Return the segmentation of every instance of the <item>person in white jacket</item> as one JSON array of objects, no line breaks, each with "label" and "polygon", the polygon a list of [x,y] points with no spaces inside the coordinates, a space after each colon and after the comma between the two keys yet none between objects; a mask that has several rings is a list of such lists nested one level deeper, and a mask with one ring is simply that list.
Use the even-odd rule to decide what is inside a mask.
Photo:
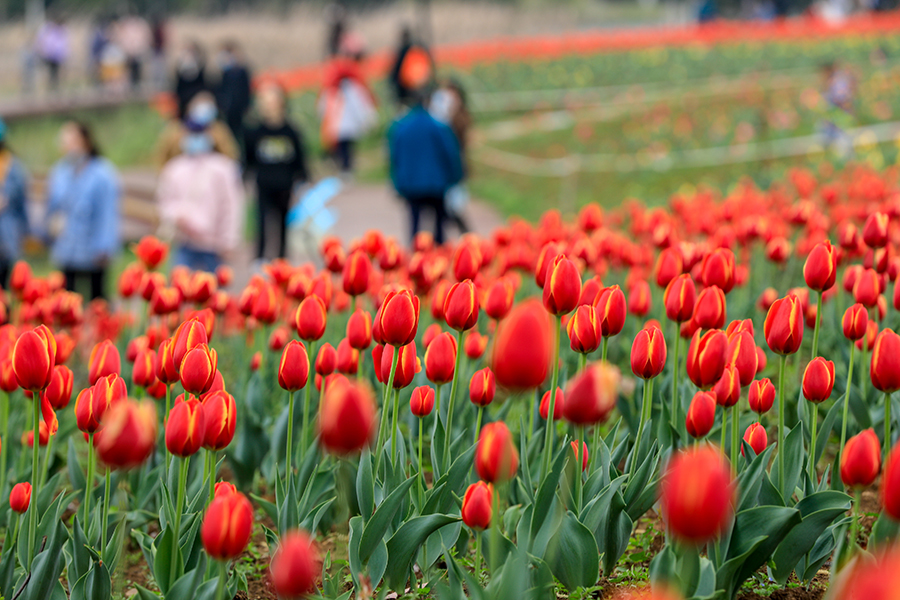
[{"label": "person in white jacket", "polygon": [[172,240],[174,245],[173,264],[186,266],[191,269],[212,272],[221,264],[228,262],[240,244],[245,200],[238,162],[213,150],[213,140],[203,127],[187,121],[188,133],[182,140],[182,154],[169,161],[161,172],[157,190],[161,235]]}]

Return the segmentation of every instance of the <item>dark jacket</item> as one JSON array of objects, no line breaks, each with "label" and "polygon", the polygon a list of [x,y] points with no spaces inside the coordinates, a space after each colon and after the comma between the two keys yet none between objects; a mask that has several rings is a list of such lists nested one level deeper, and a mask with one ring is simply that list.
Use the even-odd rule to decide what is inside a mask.
[{"label": "dark jacket", "polygon": [[217,102],[223,118],[233,131],[238,130],[250,105],[251,99],[251,84],[249,70],[241,64],[234,64],[224,69],[222,73],[219,87],[217,91]]},{"label": "dark jacket", "polygon": [[255,171],[257,184],[260,189],[279,191],[290,191],[295,182],[308,180],[309,176],[303,142],[301,135],[291,124],[285,122],[282,126],[274,128],[262,122],[245,133],[245,163],[248,170]]},{"label": "dark jacket", "polygon": [[452,130],[432,117],[420,104],[413,108],[391,126],[388,134],[389,142],[391,178],[395,188],[400,195],[407,199],[443,197],[447,190],[463,178],[463,170],[459,145]]}]

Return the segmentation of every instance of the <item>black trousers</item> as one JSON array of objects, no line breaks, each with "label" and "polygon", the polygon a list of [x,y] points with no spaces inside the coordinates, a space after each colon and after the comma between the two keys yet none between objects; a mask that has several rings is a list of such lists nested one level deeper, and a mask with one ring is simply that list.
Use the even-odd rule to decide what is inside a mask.
[{"label": "black trousers", "polygon": [[259,188],[258,193],[258,234],[257,257],[261,259],[265,258],[267,240],[273,238],[277,239],[277,258],[284,258],[286,254],[286,223],[287,215],[290,204],[291,189],[271,189]]},{"label": "black trousers", "polygon": [[412,241],[420,230],[420,220],[422,212],[431,212],[434,216],[434,241],[438,244],[442,244],[445,238],[444,233],[444,226],[447,215],[444,204],[444,200],[443,196],[425,196],[423,197],[410,197],[406,199],[409,204],[411,219],[411,230],[410,239]]},{"label": "black trousers", "polygon": [[10,262],[5,259],[0,258],[0,287],[4,290],[8,290],[8,280],[10,273],[11,267]]},{"label": "black trousers", "polygon": [[66,290],[78,292],[77,288],[83,285],[89,285],[90,291],[90,299],[106,299],[105,287],[106,271],[105,267],[91,270],[68,269],[63,269]]},{"label": "black trousers", "polygon": [[355,144],[354,140],[340,140],[335,144],[334,153],[335,160],[342,173],[348,173],[352,171],[353,167],[353,157]]}]

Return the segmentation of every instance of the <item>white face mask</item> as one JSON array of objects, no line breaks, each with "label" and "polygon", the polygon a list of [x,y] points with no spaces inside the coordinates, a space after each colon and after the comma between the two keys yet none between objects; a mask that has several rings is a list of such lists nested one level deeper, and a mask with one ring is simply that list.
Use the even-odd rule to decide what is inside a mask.
[{"label": "white face mask", "polygon": [[184,136],[181,143],[182,151],[188,155],[197,155],[209,152],[213,149],[213,142],[209,135],[202,133],[191,133]]},{"label": "white face mask", "polygon": [[191,106],[188,112],[188,117],[195,123],[201,126],[206,126],[213,122],[217,115],[217,109],[215,103],[204,101]]}]

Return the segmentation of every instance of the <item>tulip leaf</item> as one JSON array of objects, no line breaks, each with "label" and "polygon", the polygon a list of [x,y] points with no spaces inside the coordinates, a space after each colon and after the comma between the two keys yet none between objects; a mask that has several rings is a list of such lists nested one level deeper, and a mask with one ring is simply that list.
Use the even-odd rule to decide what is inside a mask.
[{"label": "tulip leaf", "polygon": [[602,490],[598,493],[594,495],[593,499],[584,507],[580,516],[581,522],[590,530],[596,532],[601,523],[607,519],[612,501],[613,495],[621,489],[627,479],[627,475],[621,475],[611,482]]},{"label": "tulip leaf", "polygon": [[43,546],[43,551],[36,555],[31,566],[31,575],[24,595],[19,597],[25,600],[49,600],[54,594],[56,585],[59,585],[59,578],[65,565],[64,556],[62,546],[68,538],[68,531],[60,519],[56,518],[54,513],[52,526],[44,530],[47,538]]},{"label": "tulip leaf", "polygon": [[68,566],[67,577],[71,580],[76,582],[84,576],[90,568],[90,554],[83,550],[89,546],[77,514],[73,517],[72,537],[70,541],[71,555],[72,559]]},{"label": "tulip leaf", "polygon": [[5,590],[13,589],[15,579],[16,557],[16,553],[14,548],[5,549],[0,560],[0,589]]},{"label": "tulip leaf", "polygon": [[270,501],[253,493],[248,494],[253,500],[274,523],[278,520],[278,511],[276,505]]},{"label": "tulip leaf", "polygon": [[121,518],[118,523],[110,539],[107,544],[106,549],[103,555],[105,564],[109,573],[114,573],[121,556],[121,554],[124,543],[125,527],[126,518]]},{"label": "tulip leaf", "polygon": [[833,558],[836,545],[836,535],[838,531],[842,535],[847,532],[842,529],[841,525],[850,519],[843,519],[829,527],[823,535],[819,538],[807,557],[803,557],[800,562],[803,571],[802,580],[807,582],[812,580],[818,572],[819,568],[827,561]]},{"label": "tulip leaf", "polygon": [[438,493],[440,486],[446,483],[450,492],[459,495],[463,495],[468,475],[471,470],[474,454],[476,450],[476,446],[472,445],[466,451],[459,453],[447,472],[435,481],[432,488],[426,496],[426,503],[424,509],[424,515],[442,510],[441,506],[433,507],[432,498],[434,494]]},{"label": "tulip leaf", "polygon": [[160,600],[160,596],[158,594],[154,593],[139,585],[135,585],[135,589],[137,590],[137,595],[139,600]]},{"label": "tulip leaf", "polygon": [[849,396],[849,408],[860,430],[863,430],[872,427],[872,422],[868,407],[864,399],[861,394],[857,394],[851,393]]},{"label": "tulip leaf", "polygon": [[843,399],[834,403],[827,413],[817,436],[815,451],[815,464],[818,464],[820,460],[833,429],[838,416],[841,412],[843,405]]},{"label": "tulip leaf", "polygon": [[94,562],[92,569],[85,575],[84,594],[85,600],[108,600],[111,595],[111,580],[109,571],[106,565],[101,562]]},{"label": "tulip leaf", "polygon": [[302,528],[308,531],[314,532],[318,530],[319,524],[326,513],[332,506],[337,499],[336,497],[332,497],[326,500],[325,500],[315,507],[300,524]]},{"label": "tulip leaf", "polygon": [[349,527],[348,546],[348,559],[351,575],[355,585],[359,585],[358,576],[364,572],[363,564],[359,556],[360,536],[361,538],[363,527],[363,520],[361,516],[355,516],[350,519],[348,526]]},{"label": "tulip leaf", "polygon": [[[717,589],[724,590],[729,597],[733,597],[744,580],[765,563],[777,547],[794,527],[802,521],[801,512],[794,508],[771,506],[759,506],[737,513],[725,562],[717,574]],[[724,573],[732,576],[723,577]]]},{"label": "tulip leaf", "polygon": [[499,563],[500,567],[498,571],[492,575],[490,582],[485,590],[485,595],[492,600],[520,600],[524,597],[529,578],[527,577],[528,567],[525,552],[518,551],[510,542],[510,554]]},{"label": "tulip leaf", "polygon": [[375,485],[370,451],[367,449],[361,453],[356,481],[356,488],[360,512],[364,520],[368,519],[374,512],[375,508],[374,489]]},{"label": "tulip leaf", "polygon": [[890,517],[883,511],[874,524],[869,539],[868,551],[872,551],[877,546],[888,543],[897,538],[900,533],[900,522],[896,521]]},{"label": "tulip leaf", "polygon": [[548,563],[556,578],[571,592],[580,587],[586,588],[594,585],[599,579],[599,555],[597,545],[594,536],[576,517],[573,513],[567,512],[563,519],[560,527],[548,545]]},{"label": "tulip leaf", "polygon": [[387,543],[388,560],[385,577],[389,587],[394,590],[401,590],[408,578],[413,559],[422,543],[435,531],[446,525],[459,521],[459,517],[441,514],[433,514],[413,518],[405,522],[394,534]]},{"label": "tulip leaf", "polygon": [[[789,502],[799,481],[801,473],[806,462],[803,444],[803,423],[798,423],[786,436],[784,442],[784,457],[785,471],[784,484],[785,488],[779,491],[785,503]],[[771,468],[771,482],[779,482],[779,462],[777,459]]]},{"label": "tulip leaf", "polygon": [[[737,510],[740,511],[756,505],[764,479],[768,481],[768,477],[765,470],[776,445],[771,445],[753,459],[749,466],[740,473],[738,480],[738,488],[740,496]],[[752,449],[745,441],[743,447]]]},{"label": "tulip leaf", "polygon": [[[564,444],[562,448],[557,452],[549,472],[544,478],[534,499],[530,530],[530,536],[532,540],[536,539],[538,533],[550,513],[551,506],[555,500],[556,491],[559,486],[560,478],[568,452],[568,444]],[[541,552],[536,554],[540,556]]]},{"label": "tulip leaf", "polygon": [[[182,574],[183,560],[180,547],[174,538],[173,530],[167,527],[157,537],[155,542],[154,574],[155,581],[164,595],[168,593],[172,586]],[[176,571],[172,572],[172,553],[178,553],[174,561]]]},{"label": "tulip leaf", "polygon": [[85,474],[82,470],[78,461],[78,456],[74,441],[76,437],[72,436],[68,438],[67,459],[67,469],[70,482],[74,490],[78,491],[79,505],[83,504],[85,484],[86,479]]},{"label": "tulip leaf", "polygon": [[378,544],[385,536],[393,519],[395,514],[400,507],[412,485],[417,480],[414,475],[398,486],[397,486],[375,511],[371,518],[367,521],[361,535],[359,547],[359,559],[364,565]]},{"label": "tulip leaf", "polygon": [[808,554],[825,530],[840,516],[846,513],[850,506],[850,498],[845,494],[833,491],[825,491],[812,494],[800,501],[795,507],[801,514],[803,521],[791,530],[777,548],[772,558],[774,580],[784,585],[800,560]]}]

